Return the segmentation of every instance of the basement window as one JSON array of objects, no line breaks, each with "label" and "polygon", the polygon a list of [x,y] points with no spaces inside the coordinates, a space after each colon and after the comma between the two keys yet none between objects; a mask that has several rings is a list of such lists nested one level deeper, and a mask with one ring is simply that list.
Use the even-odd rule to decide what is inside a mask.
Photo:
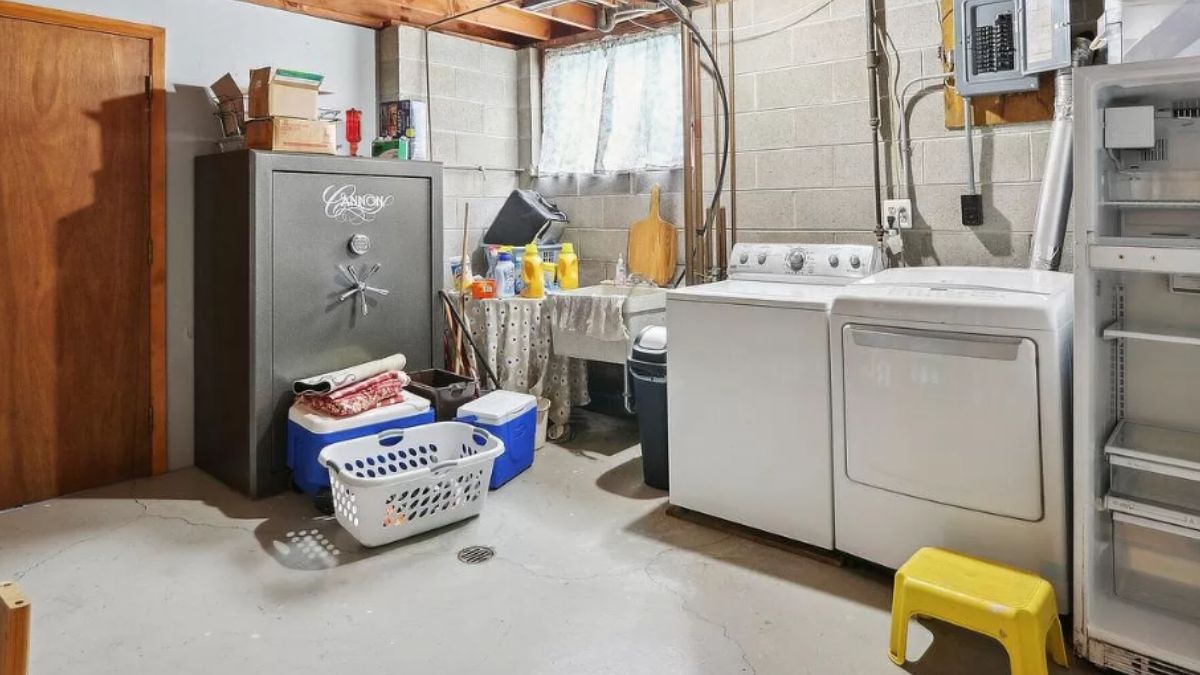
[{"label": "basement window", "polygon": [[545,52],[542,85],[542,138],[538,172],[544,175],[572,173],[604,173],[670,169],[682,166],[683,152],[681,47],[679,35],[673,32],[645,34]]}]

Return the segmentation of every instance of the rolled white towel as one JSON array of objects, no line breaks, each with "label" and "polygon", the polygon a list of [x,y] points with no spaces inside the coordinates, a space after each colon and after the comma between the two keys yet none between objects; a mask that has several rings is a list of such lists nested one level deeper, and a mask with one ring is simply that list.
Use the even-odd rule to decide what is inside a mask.
[{"label": "rolled white towel", "polygon": [[323,395],[346,386],[368,379],[381,373],[393,370],[402,371],[406,364],[406,357],[402,354],[398,353],[387,357],[339,370],[295,381],[293,385],[293,394]]}]

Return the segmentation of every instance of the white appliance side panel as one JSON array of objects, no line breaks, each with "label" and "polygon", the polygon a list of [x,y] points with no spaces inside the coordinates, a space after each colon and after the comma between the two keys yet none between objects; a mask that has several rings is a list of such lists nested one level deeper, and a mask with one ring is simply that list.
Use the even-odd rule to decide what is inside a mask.
[{"label": "white appliance side panel", "polygon": [[843,329],[847,474],[852,481],[929,501],[1030,521],[1040,520],[1044,515],[1036,344],[1027,338],[992,336],[850,324]]},{"label": "white appliance side panel", "polygon": [[827,314],[819,310],[787,309],[668,300],[667,323],[670,338],[668,390],[671,488],[670,500],[673,504],[824,548],[831,548],[833,535],[830,406]]}]

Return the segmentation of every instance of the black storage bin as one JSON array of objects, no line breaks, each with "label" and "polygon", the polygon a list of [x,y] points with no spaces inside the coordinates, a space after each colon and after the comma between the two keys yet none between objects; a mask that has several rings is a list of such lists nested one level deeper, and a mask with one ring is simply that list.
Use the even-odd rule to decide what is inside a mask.
[{"label": "black storage bin", "polygon": [[557,244],[568,219],[566,215],[554,204],[535,191],[518,189],[511,193],[481,240],[484,245],[504,245],[523,246],[531,242],[542,244]]},{"label": "black storage bin", "polygon": [[669,489],[667,401],[667,335],[665,326],[650,326],[642,330],[635,340],[626,364],[628,383],[638,420],[643,462],[644,481],[649,486],[664,490]]},{"label": "black storage bin", "polygon": [[440,369],[429,369],[408,373],[412,381],[405,389],[429,400],[435,409],[436,421],[453,421],[460,406],[480,397],[479,384],[473,379]]}]

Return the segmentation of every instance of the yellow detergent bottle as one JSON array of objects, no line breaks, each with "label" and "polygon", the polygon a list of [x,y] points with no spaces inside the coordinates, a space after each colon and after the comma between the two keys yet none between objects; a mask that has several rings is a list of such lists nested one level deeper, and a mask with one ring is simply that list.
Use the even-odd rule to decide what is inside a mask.
[{"label": "yellow detergent bottle", "polygon": [[542,260],[535,243],[530,243],[525,247],[522,262],[523,291],[522,296],[528,298],[542,298],[544,294],[544,280],[542,272]]},{"label": "yellow detergent bottle", "polygon": [[562,290],[569,290],[579,288],[579,270],[578,259],[571,243],[564,243],[558,259],[558,273],[559,285]]}]

